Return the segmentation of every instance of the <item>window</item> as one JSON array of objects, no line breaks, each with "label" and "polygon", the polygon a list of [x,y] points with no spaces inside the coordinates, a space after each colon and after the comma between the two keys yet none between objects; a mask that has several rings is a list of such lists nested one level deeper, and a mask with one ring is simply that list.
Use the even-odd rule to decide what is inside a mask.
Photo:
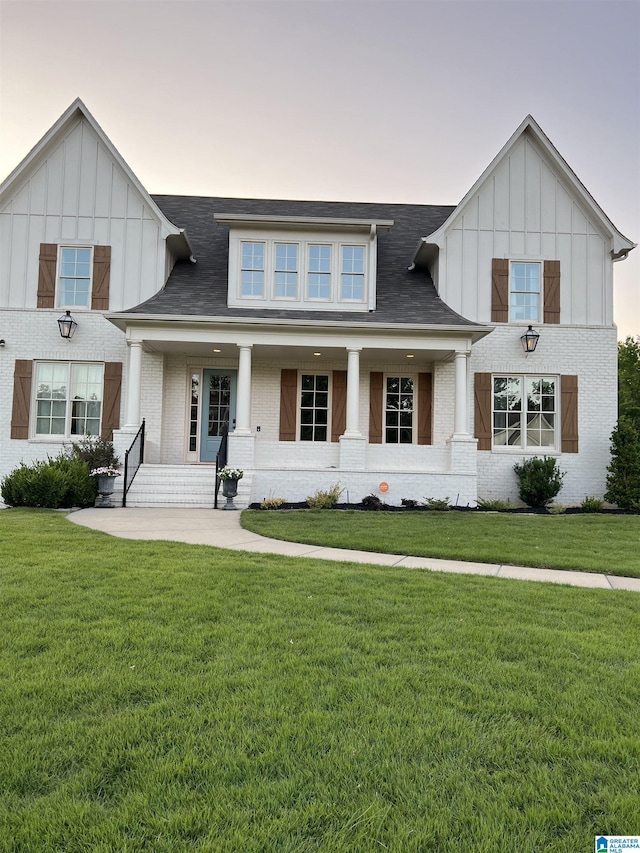
[{"label": "window", "polygon": [[362,301],[364,297],[364,247],[360,246],[342,246],[341,271],[341,298],[345,300],[351,300]]},{"label": "window", "polygon": [[328,441],[329,390],[329,376],[318,374],[302,374],[301,379],[300,412],[300,441]]},{"label": "window", "polygon": [[101,364],[52,362],[54,363],[38,363],[36,367],[35,436],[64,436],[100,435],[102,410],[104,366]]},{"label": "window", "polygon": [[317,245],[311,244],[308,248],[308,276],[307,297],[311,300],[329,300],[331,297],[331,246],[327,245]]},{"label": "window", "polygon": [[520,449],[547,448],[554,449],[557,445],[556,433],[558,408],[557,403],[557,378],[542,376],[505,376],[493,378],[493,447],[515,447]]},{"label": "window", "polygon": [[512,262],[510,273],[510,301],[509,316],[511,321],[540,322],[540,315],[541,280],[540,271],[540,263]]},{"label": "window", "polygon": [[91,287],[92,249],[88,248],[61,247],[60,252],[58,287],[58,306],[63,307],[90,307]]},{"label": "window", "polygon": [[291,244],[275,243],[275,298],[284,299],[296,299],[298,291],[298,244]]},{"label": "window", "polygon": [[394,377],[388,376],[386,380],[385,391],[385,443],[390,444],[400,443],[407,444],[413,443],[414,381],[413,377]]},{"label": "window", "polygon": [[265,243],[242,242],[241,270],[241,295],[245,297],[263,298],[264,294]]}]

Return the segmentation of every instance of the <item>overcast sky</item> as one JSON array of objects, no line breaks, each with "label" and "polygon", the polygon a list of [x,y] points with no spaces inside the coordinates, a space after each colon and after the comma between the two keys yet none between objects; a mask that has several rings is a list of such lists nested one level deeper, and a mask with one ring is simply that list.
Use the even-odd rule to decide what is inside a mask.
[{"label": "overcast sky", "polygon": [[[454,204],[465,194],[527,114],[531,113],[615,225],[634,242],[640,242],[640,2],[636,0],[535,0],[372,1],[368,0],[274,0],[219,2],[212,0],[70,0],[0,0],[0,180],[4,179],[76,97],[80,96],[150,193]],[[615,314],[620,336],[640,334],[640,247],[615,268]]]}]

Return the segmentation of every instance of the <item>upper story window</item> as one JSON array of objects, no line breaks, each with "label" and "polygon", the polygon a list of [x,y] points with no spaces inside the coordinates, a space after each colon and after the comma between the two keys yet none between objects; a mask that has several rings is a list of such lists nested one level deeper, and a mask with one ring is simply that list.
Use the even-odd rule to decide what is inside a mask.
[{"label": "upper story window", "polygon": [[341,299],[350,300],[362,301],[364,296],[365,274],[365,250],[363,246],[341,246]]},{"label": "upper story window", "polygon": [[307,299],[312,300],[330,300],[331,294],[332,246],[327,245],[308,244],[308,264]]},{"label": "upper story window", "polygon": [[41,362],[36,365],[35,400],[35,436],[60,436],[64,437],[88,435],[95,436],[100,435],[102,411],[104,368],[103,364],[87,363]]},{"label": "upper story window", "polygon": [[296,299],[298,294],[298,256],[299,248],[297,244],[275,243],[275,268],[274,285],[275,291],[273,296],[277,299]]},{"label": "upper story window", "polygon": [[493,447],[512,447],[520,449],[536,449],[541,447],[552,449],[557,447],[558,382],[556,377],[523,375],[519,376],[493,376]]},{"label": "upper story window", "polygon": [[322,216],[289,216],[215,213],[217,224],[229,227],[228,307],[288,310],[320,310],[341,312],[359,312],[376,310],[376,276],[379,233],[386,231],[394,225],[392,220],[337,218]]},{"label": "upper story window", "polygon": [[512,262],[510,266],[510,282],[509,317],[510,321],[540,322],[541,312],[541,276],[540,263],[534,262]]},{"label": "upper story window", "polygon": [[264,298],[265,265],[265,244],[260,242],[242,242],[241,247],[241,296],[245,297]]},{"label": "upper story window", "polygon": [[92,249],[85,247],[67,247],[63,246],[60,248],[58,286],[58,297],[57,301],[59,307],[90,307],[91,302],[92,266]]}]

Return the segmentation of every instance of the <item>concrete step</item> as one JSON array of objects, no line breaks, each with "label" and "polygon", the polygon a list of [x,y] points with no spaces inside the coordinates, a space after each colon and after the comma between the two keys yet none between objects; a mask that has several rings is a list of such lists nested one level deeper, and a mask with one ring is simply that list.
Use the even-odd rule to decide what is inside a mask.
[{"label": "concrete step", "polygon": [[[207,465],[170,465],[142,464],[139,469],[127,495],[127,507],[208,508],[213,507],[215,496],[215,467]],[[249,504],[251,488],[251,477],[247,475],[238,483],[238,494],[233,503],[239,508],[245,508]],[[218,498],[218,506],[222,506],[226,503],[221,486]]]}]

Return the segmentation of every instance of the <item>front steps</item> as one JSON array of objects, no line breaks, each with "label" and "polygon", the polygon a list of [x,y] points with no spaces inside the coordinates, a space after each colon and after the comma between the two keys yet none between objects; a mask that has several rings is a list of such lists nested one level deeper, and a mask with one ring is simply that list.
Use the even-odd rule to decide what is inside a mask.
[{"label": "front steps", "polygon": [[[143,464],[138,471],[127,495],[127,507],[206,508],[213,508],[215,493],[215,465],[177,465]],[[238,482],[238,494],[233,504],[239,509],[247,507],[250,499],[251,477],[246,475]],[[221,485],[218,497],[218,509],[224,508],[226,502]],[[115,492],[114,503],[121,499],[122,493]]]}]

